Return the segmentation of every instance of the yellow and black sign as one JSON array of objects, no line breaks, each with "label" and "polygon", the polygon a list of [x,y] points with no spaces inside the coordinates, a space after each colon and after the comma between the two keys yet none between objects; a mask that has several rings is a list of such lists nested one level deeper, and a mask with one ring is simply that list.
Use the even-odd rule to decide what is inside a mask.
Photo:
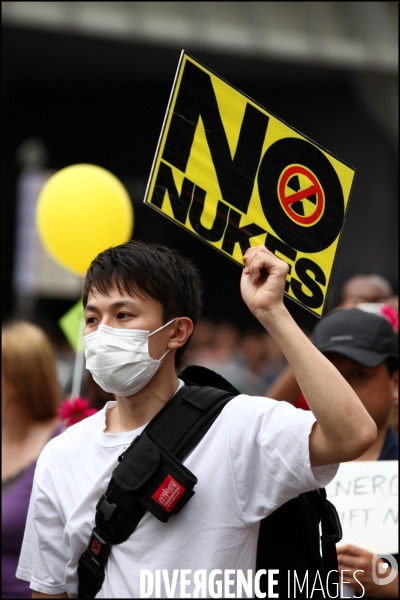
[{"label": "yellow and black sign", "polygon": [[315,143],[267,111],[186,53],[182,53],[144,201],[239,264],[244,265],[242,256],[248,247],[263,244],[290,265],[285,291],[287,295],[317,315],[322,315],[334,260],[344,221],[355,171]]}]

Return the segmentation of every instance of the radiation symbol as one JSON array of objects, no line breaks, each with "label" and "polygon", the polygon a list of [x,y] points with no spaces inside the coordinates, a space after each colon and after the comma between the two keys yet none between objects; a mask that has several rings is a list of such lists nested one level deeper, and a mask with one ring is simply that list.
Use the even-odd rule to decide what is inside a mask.
[{"label": "radiation symbol", "polygon": [[333,165],[325,154],[310,142],[296,138],[283,138],[273,143],[266,151],[260,163],[257,179],[261,205],[265,216],[270,226],[277,236],[294,249],[306,253],[320,252],[329,247],[337,238],[342,227],[345,207],[342,185]]},{"label": "radiation symbol", "polygon": [[325,202],[324,192],[320,183],[314,174],[308,169],[300,165],[290,165],[283,171],[278,183],[278,196],[282,207],[291,220],[303,226],[308,227],[316,224],[322,216],[324,210]]}]

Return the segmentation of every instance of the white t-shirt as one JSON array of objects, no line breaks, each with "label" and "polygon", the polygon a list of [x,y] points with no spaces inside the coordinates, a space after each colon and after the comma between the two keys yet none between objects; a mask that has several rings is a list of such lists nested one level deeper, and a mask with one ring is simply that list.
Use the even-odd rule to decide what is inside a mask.
[{"label": "white t-shirt", "polygon": [[[201,570],[228,569],[254,572],[260,520],[287,501],[303,492],[327,485],[336,473],[338,465],[311,468],[309,457],[309,436],[315,418],[311,412],[296,409],[290,404],[265,398],[240,395],[229,402],[203,438],[183,462],[198,478],[194,495],[180,512],[164,524],[147,512],[133,533],[124,543],[113,546],[107,565],[104,583],[96,598],[125,598],[140,597],[140,570],[155,572],[166,568],[171,582],[174,569]],[[103,410],[73,426],[47,444],[38,460],[17,577],[30,581],[32,589],[47,594],[58,594],[66,591],[69,598],[76,598],[78,586],[77,567],[79,558],[86,548],[94,525],[96,503],[106,490],[121,451],[145,428],[117,434],[105,434],[105,411],[117,404],[110,401]],[[190,584],[185,587],[185,593],[191,593],[196,585],[189,577]],[[174,596],[181,597],[181,590],[178,583]],[[167,597],[162,584],[161,597]]]}]

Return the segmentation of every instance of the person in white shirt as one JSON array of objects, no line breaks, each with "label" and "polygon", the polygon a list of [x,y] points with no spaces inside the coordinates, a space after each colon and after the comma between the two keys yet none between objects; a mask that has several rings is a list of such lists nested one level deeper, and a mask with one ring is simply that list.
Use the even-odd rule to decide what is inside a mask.
[{"label": "person in white shirt", "polygon": [[[141,597],[140,574],[165,570],[171,583],[174,570],[200,571],[255,569],[257,542],[260,521],[281,505],[303,492],[324,486],[333,478],[340,462],[354,459],[363,454],[376,439],[376,426],[357,396],[337,370],[314,346],[293,320],[282,301],[288,266],[262,245],[247,250],[241,281],[241,294],[247,306],[279,344],[306,397],[312,412],[301,411],[286,403],[265,398],[240,395],[229,402],[203,438],[183,462],[199,478],[194,495],[179,514],[164,524],[147,512],[126,542],[113,546],[106,567],[105,580],[97,598]],[[46,446],[38,462],[17,576],[30,582],[34,598],[75,598],[78,590],[77,566],[80,555],[85,551],[94,523],[96,504],[104,492],[122,451],[184,384],[176,377],[180,361],[199,315],[201,285],[195,268],[190,262],[168,248],[131,241],[101,253],[91,264],[85,279],[83,300],[86,324],[84,334],[86,363],[95,380],[105,391],[114,393],[117,400],[108,403],[102,411],[70,428]],[[175,597],[194,592],[196,580],[175,588]],[[163,584],[159,592],[164,597],[170,593]]]}]

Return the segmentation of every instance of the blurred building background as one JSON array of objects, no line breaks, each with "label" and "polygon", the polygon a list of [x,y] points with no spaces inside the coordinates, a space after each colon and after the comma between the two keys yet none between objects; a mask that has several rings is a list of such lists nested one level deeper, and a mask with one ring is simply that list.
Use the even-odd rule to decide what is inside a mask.
[{"label": "blurred building background", "polygon": [[[398,190],[397,186],[398,134],[398,2],[2,2],[3,145],[2,168],[3,319],[14,315],[41,323],[57,337],[57,320],[79,299],[81,280],[56,265],[42,250],[33,227],[34,205],[41,186],[54,171],[75,163],[92,163],[106,168],[119,177],[129,191],[135,210],[134,238],[173,246],[186,256],[193,258],[204,278],[206,288],[204,314],[209,318],[230,320],[243,330],[258,325],[240,299],[238,266],[146,206],[143,199],[181,50],[186,50],[227,81],[357,170],[345,226],[333,273],[334,282],[346,270],[354,267],[377,269],[396,280],[398,262]],[[301,325],[311,329],[316,319],[289,300],[287,306]]]}]

